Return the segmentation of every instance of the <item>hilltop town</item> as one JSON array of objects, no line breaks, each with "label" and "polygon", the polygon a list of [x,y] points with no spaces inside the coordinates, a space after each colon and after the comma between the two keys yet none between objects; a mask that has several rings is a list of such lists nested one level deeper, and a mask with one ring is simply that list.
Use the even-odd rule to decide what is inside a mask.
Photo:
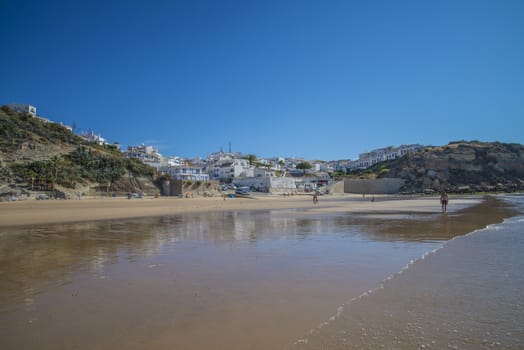
[{"label": "hilltop town", "polygon": [[[163,156],[151,145],[128,146],[126,150],[120,150],[119,144],[111,144],[100,134],[92,132],[75,132],[74,128],[38,115],[36,106],[20,104],[4,105],[0,112],[4,142],[1,157],[0,198],[13,198],[50,195],[62,198],[72,198],[84,195],[111,195],[136,194],[193,196],[198,195],[212,196],[242,187],[244,195],[253,192],[292,194],[314,192],[321,194],[350,192],[357,193],[432,193],[444,190],[459,192],[522,190],[524,181],[524,153],[522,145],[510,145],[473,142],[452,143],[446,147],[414,145],[391,146],[362,153],[354,160],[325,161],[278,157],[260,158],[253,154],[221,150],[209,154],[204,158],[199,157],[190,159],[174,156]],[[68,176],[63,175],[72,169],[77,170]],[[475,175],[468,179],[468,171]]]}]

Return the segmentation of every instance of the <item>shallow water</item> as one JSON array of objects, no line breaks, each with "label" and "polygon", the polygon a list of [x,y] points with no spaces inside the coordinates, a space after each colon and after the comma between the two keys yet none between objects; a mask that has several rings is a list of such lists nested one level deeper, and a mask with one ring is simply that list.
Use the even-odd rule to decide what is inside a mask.
[{"label": "shallow water", "polygon": [[[377,288],[342,305],[335,317],[313,330],[295,343],[294,349],[502,349],[524,349],[524,232],[523,228],[524,218],[521,214],[504,221],[450,240],[441,247],[408,264],[403,270],[387,279]],[[517,207],[524,208],[524,197],[509,198]]]},{"label": "shallow water", "polygon": [[[273,349],[304,346],[318,349],[314,344],[330,344],[329,348],[346,348],[350,338],[354,348],[396,344],[364,337],[361,343],[355,341],[365,327],[355,328],[351,318],[359,314],[364,321],[372,314],[383,320],[381,303],[390,305],[390,298],[367,304],[348,301],[378,287],[383,280],[398,273],[410,262],[439,247],[452,237],[470,232],[513,215],[512,211],[501,201],[489,200],[481,205],[450,214],[377,215],[353,214],[305,215],[290,211],[268,211],[219,213],[3,229],[0,236],[0,348],[5,349],[174,349]],[[397,275],[388,281],[384,290],[399,284],[403,289],[393,295],[405,295],[410,285],[430,285],[423,278],[437,279],[454,265],[449,264],[417,275],[402,273],[401,278],[413,275],[412,280],[403,283]],[[396,321],[376,332],[405,337],[405,329],[397,329]],[[420,321],[434,316],[423,307],[434,299],[421,299],[414,309],[421,311]],[[347,311],[361,306],[361,314]],[[419,346],[418,342],[409,339],[409,346]],[[520,293],[513,289],[509,294],[520,297]],[[516,330],[511,339],[522,337]],[[409,322],[417,328],[424,323]],[[479,295],[477,300],[483,300],[487,295]],[[480,275],[494,275],[480,271]]]}]

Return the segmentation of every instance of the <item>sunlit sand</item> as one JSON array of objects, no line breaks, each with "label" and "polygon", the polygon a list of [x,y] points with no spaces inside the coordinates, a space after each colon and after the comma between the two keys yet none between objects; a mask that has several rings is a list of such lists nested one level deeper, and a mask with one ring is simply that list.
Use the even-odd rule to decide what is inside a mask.
[{"label": "sunlit sand", "polygon": [[[170,197],[158,198],[128,199],[120,198],[100,199],[64,200],[32,201],[8,202],[0,203],[0,226],[32,225],[37,224],[56,223],[159,216],[216,211],[292,209],[296,212],[318,213],[341,212],[371,212],[386,213],[401,212],[405,213],[414,212],[441,212],[438,198],[432,197],[407,197],[377,196],[373,202],[370,197],[363,198],[358,195],[342,195],[320,196],[318,204],[314,205],[311,196],[303,195],[286,196],[276,195],[259,195],[251,198],[225,198],[221,197],[203,198],[174,198]],[[453,211],[478,203],[480,198],[451,198],[448,210]]]}]

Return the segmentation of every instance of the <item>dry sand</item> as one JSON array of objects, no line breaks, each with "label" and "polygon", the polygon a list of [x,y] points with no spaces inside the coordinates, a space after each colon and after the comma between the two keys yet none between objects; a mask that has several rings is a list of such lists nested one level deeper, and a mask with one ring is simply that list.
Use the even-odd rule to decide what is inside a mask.
[{"label": "dry sand", "polygon": [[[261,210],[276,209],[292,209],[298,212],[317,213],[354,212],[398,213],[421,212],[441,212],[441,208],[437,197],[417,197],[402,198],[390,196],[376,196],[374,203],[369,196],[363,198],[357,195],[332,195],[319,197],[319,204],[313,205],[311,196],[303,195],[286,196],[268,195],[258,195],[251,198],[228,198],[224,200],[222,197],[202,198],[175,198],[171,197],[157,198],[129,199],[124,198],[38,201],[32,200],[0,203],[0,227],[99,220],[171,215],[215,211]],[[455,211],[480,202],[481,198],[450,198],[449,211]]]}]

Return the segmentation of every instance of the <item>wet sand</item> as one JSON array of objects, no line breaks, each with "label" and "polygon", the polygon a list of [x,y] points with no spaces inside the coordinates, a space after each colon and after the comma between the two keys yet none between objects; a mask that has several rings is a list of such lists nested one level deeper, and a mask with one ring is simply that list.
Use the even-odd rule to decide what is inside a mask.
[{"label": "wet sand", "polygon": [[[374,203],[357,196],[324,196],[316,207],[308,197],[245,199],[172,199],[59,201],[16,203],[4,203],[3,208],[22,209],[29,205],[26,215],[37,217],[48,211],[57,220],[115,219],[115,215],[134,214],[136,218],[27,226],[3,227],[0,238],[0,348],[11,349],[174,349],[280,349],[290,347],[333,316],[346,301],[378,286],[381,281],[402,269],[408,262],[437,247],[450,238],[499,221],[508,214],[497,209],[498,204],[487,201],[474,205],[480,198],[452,199],[449,215],[441,215],[437,198],[396,199],[392,197],[377,197]],[[90,212],[81,219],[75,215]]]},{"label": "wet sand", "polygon": [[[437,197],[412,197],[376,196],[374,203],[369,197],[363,198],[357,195],[337,195],[320,197],[317,205],[312,204],[312,196],[302,195],[291,196],[259,195],[251,198],[228,198],[224,200],[222,197],[204,198],[159,198],[129,199],[119,198],[72,200],[63,200],[4,202],[0,203],[0,227],[57,223],[66,223],[99,220],[133,218],[209,212],[256,210],[292,209],[296,211],[312,213],[361,212],[376,212],[381,214],[394,212],[407,213],[411,212],[420,213],[426,212],[431,213],[440,212],[441,208]],[[480,202],[480,197],[456,198],[451,197],[448,211],[452,212]]]}]

